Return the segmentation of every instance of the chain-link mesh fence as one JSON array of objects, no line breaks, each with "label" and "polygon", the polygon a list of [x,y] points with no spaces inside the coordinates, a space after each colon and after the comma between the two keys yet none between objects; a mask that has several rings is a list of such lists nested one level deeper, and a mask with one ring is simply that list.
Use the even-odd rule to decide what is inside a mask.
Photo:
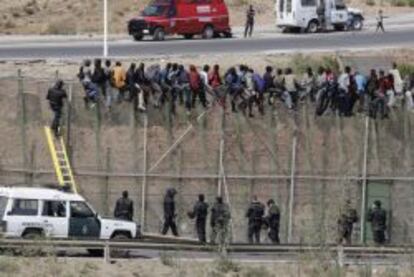
[{"label": "chain-link mesh fence", "polygon": [[[129,102],[117,103],[110,112],[101,104],[92,109],[85,109],[82,86],[75,82],[66,82],[72,100],[65,107],[62,124],[76,178],[83,194],[101,214],[111,215],[115,202],[123,190],[128,190],[135,204],[134,220],[141,222],[147,232],[159,232],[163,221],[162,200],[167,187],[175,187],[178,192],[177,200],[179,233],[183,236],[195,236],[194,223],[186,216],[200,193],[204,193],[211,206],[220,188],[231,207],[233,241],[245,242],[247,235],[247,221],[245,214],[251,198],[255,194],[263,203],[273,197],[281,208],[281,237],[283,242],[326,243],[335,241],[339,207],[349,198],[361,217],[363,206],[368,206],[377,198],[383,201],[389,212],[389,237],[392,243],[407,242],[414,227],[411,212],[414,207],[412,115],[393,109],[388,120],[376,121],[358,115],[351,118],[341,118],[333,116],[315,117],[312,106],[305,103],[297,113],[290,113],[281,106],[266,110],[266,115],[253,118],[228,112],[222,117],[222,108],[216,105],[208,109],[197,108],[189,118],[181,106],[173,117],[166,106],[158,110],[150,107],[147,114],[137,113]],[[42,127],[50,123],[52,116],[45,98],[48,89],[54,81],[17,77],[0,79],[0,171],[1,185],[30,185],[55,183],[56,179]],[[356,223],[353,241],[359,241],[361,237],[361,225]]]}]

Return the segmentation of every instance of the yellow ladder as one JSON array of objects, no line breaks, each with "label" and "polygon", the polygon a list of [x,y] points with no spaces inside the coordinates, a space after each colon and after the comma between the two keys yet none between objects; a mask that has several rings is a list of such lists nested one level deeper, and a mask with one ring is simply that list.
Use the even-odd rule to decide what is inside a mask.
[{"label": "yellow ladder", "polygon": [[45,132],[48,144],[49,149],[57,178],[59,185],[64,186],[69,186],[74,193],[78,193],[77,186],[75,182],[72,170],[67,153],[65,144],[62,137],[58,138],[55,138],[50,128],[45,125]]}]

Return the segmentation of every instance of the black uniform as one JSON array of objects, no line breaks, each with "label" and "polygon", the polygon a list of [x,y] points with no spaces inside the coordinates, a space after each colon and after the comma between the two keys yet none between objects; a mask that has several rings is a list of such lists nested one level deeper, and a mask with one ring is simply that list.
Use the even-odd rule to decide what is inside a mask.
[{"label": "black uniform", "polygon": [[50,107],[54,114],[54,117],[51,126],[51,128],[54,132],[56,136],[59,136],[60,120],[62,114],[62,110],[64,105],[64,101],[67,97],[66,91],[63,88],[64,83],[60,80],[58,80],[54,86],[48,90],[48,93],[46,99],[49,101]]},{"label": "black uniform", "polygon": [[178,236],[177,227],[175,221],[176,216],[175,205],[175,200],[174,198],[177,192],[173,187],[172,189],[168,189],[164,199],[164,223],[162,231],[162,235],[166,235],[170,227],[174,236]]},{"label": "black uniform", "polygon": [[209,205],[208,204],[204,202],[204,196],[201,200],[199,197],[199,201],[194,205],[193,211],[188,214],[191,219],[195,218],[196,220],[196,229],[199,240],[201,242],[205,243],[206,241],[206,222],[208,213],[208,209]]},{"label": "black uniform", "polygon": [[248,219],[248,237],[249,243],[254,243],[254,238],[256,242],[256,243],[260,243],[260,235],[263,223],[263,219],[265,207],[263,204],[258,201],[253,201],[250,205],[250,206],[246,214],[246,216]]},{"label": "black uniform", "polygon": [[373,209],[369,209],[368,213],[368,217],[367,220],[372,223],[371,224],[373,235],[374,242],[381,245],[385,243],[385,241],[386,221],[387,220],[386,211],[382,208],[381,207],[381,203],[377,200]]},{"label": "black uniform", "polygon": [[269,207],[267,216],[266,217],[266,222],[269,228],[268,238],[275,244],[279,244],[280,242],[279,234],[280,220],[280,210],[278,206],[276,204],[272,203]]},{"label": "black uniform", "polygon": [[114,212],[114,217],[117,218],[125,220],[132,221],[133,219],[133,210],[134,212],[133,205],[133,201],[131,200],[127,197],[121,197],[121,198],[117,200]]}]

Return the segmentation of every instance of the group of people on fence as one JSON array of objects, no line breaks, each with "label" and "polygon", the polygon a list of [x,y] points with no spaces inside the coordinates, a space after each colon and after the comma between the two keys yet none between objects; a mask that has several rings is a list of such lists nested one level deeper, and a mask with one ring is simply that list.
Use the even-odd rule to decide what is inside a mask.
[{"label": "group of people on fence", "polygon": [[[215,202],[211,207],[206,201],[204,194],[200,194],[192,209],[187,212],[187,216],[191,219],[195,221],[195,228],[198,238],[201,243],[207,243],[206,231],[208,215],[210,214],[210,218],[211,236],[210,243],[219,245],[224,248],[229,242],[229,234],[231,217],[231,210],[229,204],[225,202],[221,196],[217,197]],[[259,201],[258,196],[253,196],[252,200],[248,207],[245,215],[247,220],[247,238],[249,243],[254,244],[260,244],[262,231],[267,230],[269,240],[274,244],[280,244],[279,231],[280,227],[281,213],[280,208],[272,198],[267,201],[267,210],[265,205]],[[347,200],[344,206],[340,208],[337,223],[337,243],[342,244],[351,245],[354,224],[359,221],[358,212],[351,206],[351,202]],[[372,234],[374,242],[378,245],[383,245],[387,240],[386,236],[387,226],[387,212],[382,206],[382,202],[377,199],[367,213],[367,221],[371,223]],[[164,220],[161,232],[162,235],[166,235],[170,229],[174,236],[179,236],[176,221],[177,217],[176,200],[177,190],[173,188],[168,188],[165,194],[163,204]],[[128,192],[124,191],[121,198],[117,201],[114,212],[114,216],[121,219],[132,221],[134,209],[133,202],[128,196]]]},{"label": "group of people on fence", "polygon": [[[125,71],[121,62],[116,62],[114,67],[108,59],[102,67],[102,60],[96,59],[92,68],[92,63],[88,60],[80,67],[78,75],[85,92],[84,100],[87,108],[92,108],[103,101],[109,110],[114,104],[124,101],[130,102],[137,111],[145,112],[151,106],[157,110],[167,104],[171,113],[176,114],[176,105],[182,105],[189,115],[199,102],[205,110],[214,105],[221,105],[226,111],[229,101],[233,113],[241,112],[251,117],[255,116],[255,108],[263,116],[267,107],[274,111],[277,102],[281,102],[288,110],[295,111],[306,103],[313,103],[316,116],[331,114],[345,117],[349,117],[357,113],[365,114],[373,118],[387,118],[394,109],[405,106],[407,110],[414,111],[414,72],[402,77],[396,63],[388,72],[372,69],[368,77],[348,66],[341,72],[336,72],[328,67],[321,67],[315,72],[310,66],[303,75],[296,74],[291,68],[277,69],[268,65],[262,74],[245,65],[229,68],[223,75],[219,65],[205,65],[200,69],[193,65],[187,66],[175,63],[167,63],[164,68],[157,64],[147,67],[143,62],[138,66],[134,63],[130,64],[129,69]],[[54,87],[49,90],[48,99],[55,116],[53,127],[57,129],[65,96],[62,82],[58,81]]]}]

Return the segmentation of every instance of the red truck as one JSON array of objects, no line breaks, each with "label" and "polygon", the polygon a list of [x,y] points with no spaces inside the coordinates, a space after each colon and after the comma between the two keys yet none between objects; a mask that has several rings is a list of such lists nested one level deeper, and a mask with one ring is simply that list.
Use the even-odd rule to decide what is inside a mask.
[{"label": "red truck", "polygon": [[141,16],[131,19],[128,23],[128,33],[136,40],[142,40],[145,35],[150,35],[155,40],[159,41],[164,40],[166,35],[174,34],[183,35],[186,39],[190,39],[197,35],[202,35],[203,38],[208,39],[216,37],[231,37],[232,35],[229,20],[228,10],[224,0],[154,0],[142,11]]}]

